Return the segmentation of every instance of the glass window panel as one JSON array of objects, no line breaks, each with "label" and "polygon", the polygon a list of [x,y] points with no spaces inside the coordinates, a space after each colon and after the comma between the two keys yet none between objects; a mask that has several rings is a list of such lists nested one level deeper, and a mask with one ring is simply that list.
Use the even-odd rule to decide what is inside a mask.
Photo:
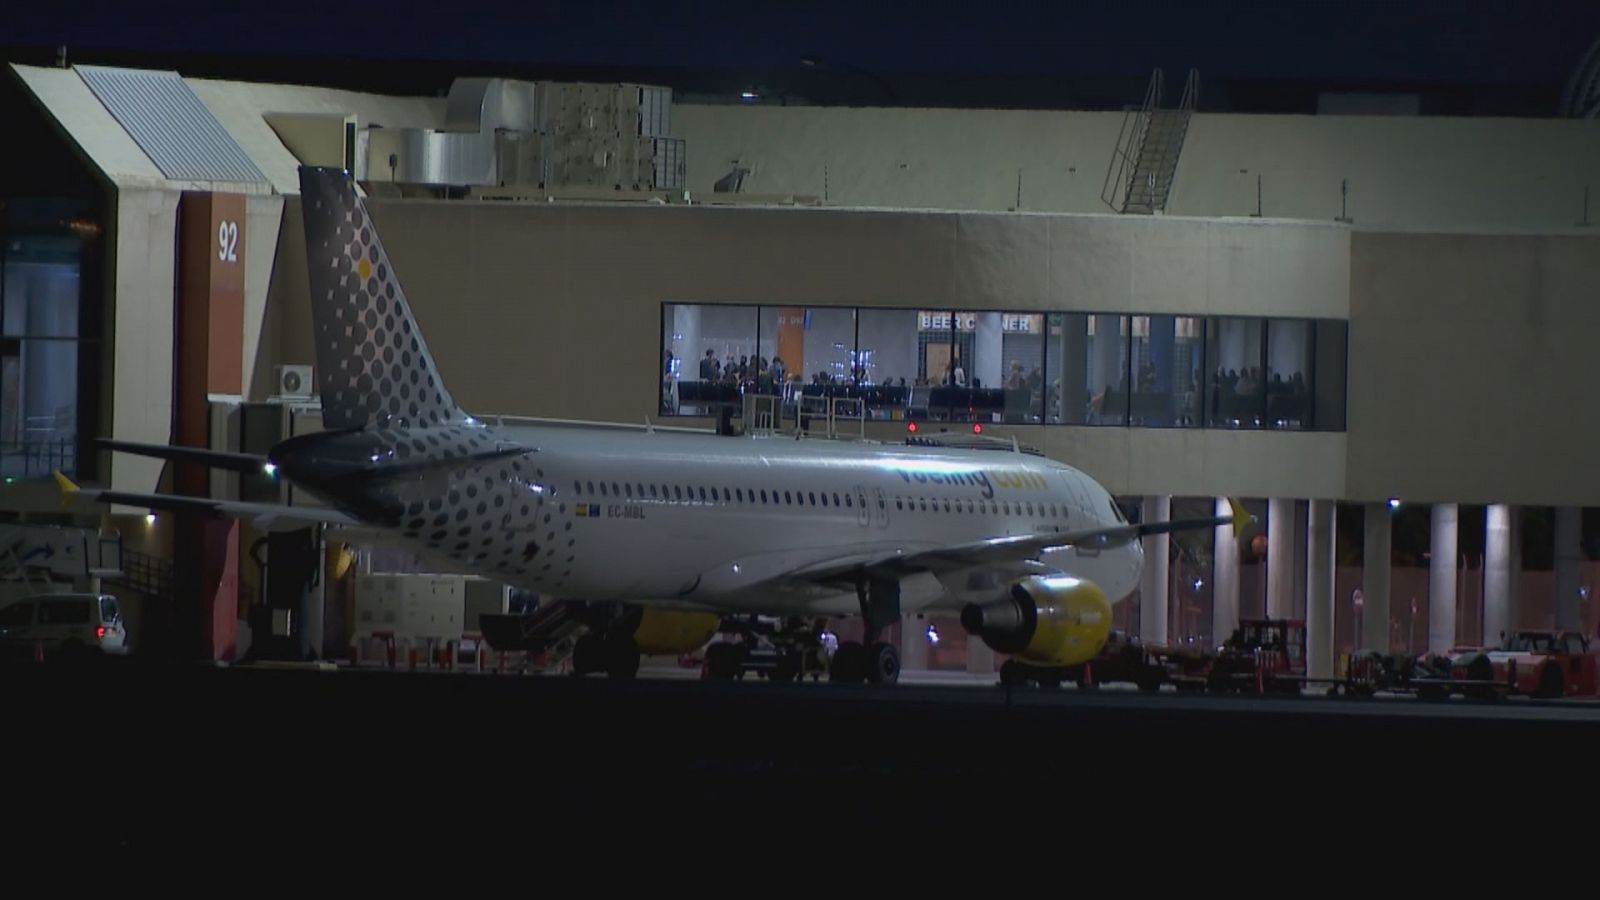
[{"label": "glass window panel", "polygon": [[48,474],[55,467],[69,473],[76,471],[79,343],[71,340],[22,340],[0,338],[0,477],[23,478]]},{"label": "glass window panel", "polygon": [[[784,418],[794,420],[800,396],[816,398],[808,403],[818,404],[807,409],[808,414],[818,416],[826,415],[826,397],[856,396],[855,379],[866,376],[856,364],[856,309],[847,307],[824,307],[772,306],[760,310],[760,348],[755,361],[757,368],[755,387],[763,392],[780,390],[784,398]],[[773,380],[774,373],[779,373],[777,382]]]},{"label": "glass window panel", "polygon": [[1261,428],[1265,410],[1263,382],[1263,348],[1264,320],[1250,318],[1218,318],[1208,319],[1206,333],[1206,374],[1207,424],[1212,427],[1237,428]]},{"label": "glass window panel", "polygon": [[1346,426],[1346,375],[1348,322],[1336,320],[1323,320],[1315,323],[1314,372],[1312,391],[1314,398],[1311,427],[1321,430],[1344,430]]},{"label": "glass window panel", "polygon": [[[977,376],[974,364],[980,314],[970,311],[948,310],[920,310],[918,314],[918,337],[920,348],[920,370],[929,383],[927,409],[929,418],[936,420],[965,421],[972,417],[972,379]],[[987,326],[997,325],[997,319]]]},{"label": "glass window panel", "polygon": [[1267,322],[1267,365],[1265,382],[1266,402],[1266,424],[1268,428],[1297,430],[1310,427],[1311,391],[1312,322],[1308,320],[1290,320],[1274,319]]},{"label": "glass window panel", "polygon": [[1000,317],[1001,340],[1000,353],[1000,379],[984,383],[1004,390],[1003,422],[1022,423],[1036,424],[1042,421],[1043,399],[1043,378],[1044,315],[1036,313],[1002,313]]},{"label": "glass window panel", "polygon": [[[747,381],[754,382],[749,369],[749,358],[756,354],[759,325],[757,308],[753,306],[710,304],[663,304],[663,356],[662,414],[713,416],[721,408],[731,404],[738,415],[740,387]],[[739,376],[741,358],[745,367],[744,379]]]},{"label": "glass window panel", "polygon": [[79,246],[76,238],[36,235],[12,237],[5,248],[3,295],[3,315],[0,319],[0,334],[19,337],[78,337],[80,293],[79,276]]},{"label": "glass window panel", "polygon": [[875,420],[904,420],[915,406],[917,418],[927,418],[927,406],[930,392],[922,362],[918,311],[913,309],[862,309],[859,314],[857,348],[870,387],[866,394],[867,414]]},{"label": "glass window panel", "polygon": [[1129,394],[1128,358],[1130,317],[1111,314],[1064,313],[1051,315],[1047,343],[1045,380],[1048,386],[1046,417],[1048,421],[1069,424],[1127,425]]},{"label": "glass window panel", "polygon": [[1203,352],[1201,319],[1194,317],[1164,316],[1133,316],[1132,321],[1132,359],[1135,386],[1130,403],[1130,422],[1137,427],[1197,427],[1199,423],[1199,403]]}]

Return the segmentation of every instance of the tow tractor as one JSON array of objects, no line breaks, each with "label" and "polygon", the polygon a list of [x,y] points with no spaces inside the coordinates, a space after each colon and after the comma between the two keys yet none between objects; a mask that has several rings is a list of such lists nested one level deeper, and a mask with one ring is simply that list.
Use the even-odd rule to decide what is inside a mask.
[{"label": "tow tractor", "polygon": [[[800,618],[737,616],[724,619],[711,643],[705,647],[699,661],[703,678],[714,680],[742,679],[746,673],[756,673],[759,677],[778,682],[819,681],[827,674],[831,654],[825,639],[827,623],[825,619],[810,621]],[[680,661],[687,665],[696,664],[695,657],[687,656]]]},{"label": "tow tractor", "polygon": [[1239,626],[1219,649],[1203,676],[1206,689],[1215,692],[1300,693],[1303,685],[1312,680],[1306,676],[1306,627],[1303,619],[1242,619]]}]

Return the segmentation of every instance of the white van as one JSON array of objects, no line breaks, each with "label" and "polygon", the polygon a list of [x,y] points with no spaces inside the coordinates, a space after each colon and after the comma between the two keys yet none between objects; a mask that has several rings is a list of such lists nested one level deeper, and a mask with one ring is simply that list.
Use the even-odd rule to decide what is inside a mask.
[{"label": "white van", "polygon": [[32,653],[35,645],[41,641],[47,656],[65,655],[85,651],[98,651],[105,654],[124,655],[128,650],[127,632],[117,600],[113,595],[88,593],[44,593],[0,603],[0,642],[8,656]]}]

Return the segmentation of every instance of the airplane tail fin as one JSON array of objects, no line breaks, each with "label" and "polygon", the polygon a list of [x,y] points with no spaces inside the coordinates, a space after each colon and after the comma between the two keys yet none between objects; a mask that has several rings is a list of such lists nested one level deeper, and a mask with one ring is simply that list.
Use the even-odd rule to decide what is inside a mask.
[{"label": "airplane tail fin", "polygon": [[419,329],[397,275],[349,173],[340,169],[302,166],[300,176],[319,385],[325,430],[340,430],[366,427],[424,427],[462,421],[467,418],[448,392]]}]

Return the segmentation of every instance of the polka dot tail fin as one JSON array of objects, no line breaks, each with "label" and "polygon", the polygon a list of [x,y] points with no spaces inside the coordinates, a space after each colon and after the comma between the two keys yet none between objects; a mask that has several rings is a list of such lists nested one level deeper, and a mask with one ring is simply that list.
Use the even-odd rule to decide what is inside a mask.
[{"label": "polka dot tail fin", "polygon": [[448,392],[412,312],[398,276],[348,172],[334,168],[301,167],[300,176],[319,387],[325,428],[425,428],[461,422],[467,418]]}]

